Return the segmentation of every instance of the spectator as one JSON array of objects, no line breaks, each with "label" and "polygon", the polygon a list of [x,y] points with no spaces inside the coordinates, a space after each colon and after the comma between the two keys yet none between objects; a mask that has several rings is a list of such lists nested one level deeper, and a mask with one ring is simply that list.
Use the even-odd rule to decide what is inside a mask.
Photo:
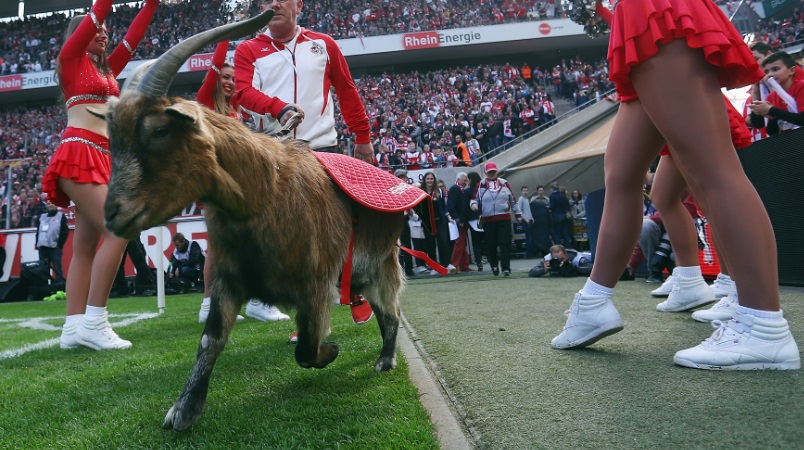
[{"label": "spectator", "polygon": [[469,266],[468,241],[469,202],[473,193],[468,190],[469,178],[465,172],[459,172],[456,177],[456,182],[453,186],[449,188],[447,199],[447,208],[450,218],[458,228],[458,237],[453,247],[450,266],[454,267],[457,272],[466,272],[471,271]]},{"label": "spectator", "polygon": [[169,278],[180,278],[191,283],[196,283],[200,278],[203,272],[206,256],[197,242],[187,240],[183,233],[177,233],[173,236],[172,241],[175,247],[171,257],[168,273]]},{"label": "spectator", "polygon": [[[498,169],[496,163],[490,162],[485,165],[486,178],[478,185],[470,204],[471,210],[480,211],[486,245],[486,254],[494,276],[499,276],[500,265],[504,276],[510,276],[511,271],[510,260],[512,236],[511,213],[515,214],[517,221],[521,221],[522,217],[512,191],[506,180],[497,177]],[[498,258],[498,246],[500,258]]]},{"label": "spectator", "polygon": [[472,160],[471,155],[466,145],[463,141],[463,136],[457,133],[454,137],[456,142],[456,147],[455,154],[457,158],[456,166],[461,167],[472,167]]},{"label": "spectator", "polygon": [[[449,243],[449,238],[447,208],[445,199],[446,191],[438,186],[435,175],[431,170],[424,174],[421,189],[433,198],[434,223],[437,230],[430,230],[427,223],[423,223],[425,238],[426,252],[431,259],[438,262],[441,266],[448,267],[450,263],[451,253]],[[430,274],[434,276],[438,274],[434,269]]]},{"label": "spectator", "polygon": [[573,219],[585,219],[586,217],[585,204],[582,193],[577,189],[572,191],[570,202],[570,209]]},{"label": "spectator", "polygon": [[560,192],[558,182],[553,182],[551,188],[551,193],[549,197],[549,203],[551,212],[552,230],[552,235],[554,244],[564,245],[565,248],[571,246],[571,241],[568,230],[567,224],[567,220],[571,218],[570,207],[569,202],[565,193]]},{"label": "spectator", "polygon": [[549,200],[545,195],[545,190],[544,186],[540,185],[536,187],[536,195],[531,198],[530,203],[530,209],[533,222],[531,227],[532,241],[532,254],[542,256],[549,253],[549,249],[552,245],[550,237],[552,226],[549,204]]},{"label": "spectator", "polygon": [[767,126],[768,134],[778,134],[796,129],[804,125],[804,76],[793,58],[785,52],[779,52],[766,57],[761,64],[768,74],[764,80],[771,81],[772,91],[768,95],[766,101],[756,102],[749,106],[752,112],[751,117],[752,126],[756,128],[762,128],[767,117]]},{"label": "spectator", "polygon": [[59,279],[65,280],[62,265],[62,250],[69,234],[66,215],[59,211],[57,206],[47,201],[46,205],[47,211],[38,217],[38,229],[36,235],[35,248],[38,248],[39,260],[44,262],[53,269]]},{"label": "spectator", "polygon": [[529,188],[526,186],[522,186],[520,196],[517,200],[518,207],[522,214],[523,220],[523,228],[525,235],[525,250],[526,258],[530,258],[533,257],[533,250],[532,227],[534,221],[529,202]]}]

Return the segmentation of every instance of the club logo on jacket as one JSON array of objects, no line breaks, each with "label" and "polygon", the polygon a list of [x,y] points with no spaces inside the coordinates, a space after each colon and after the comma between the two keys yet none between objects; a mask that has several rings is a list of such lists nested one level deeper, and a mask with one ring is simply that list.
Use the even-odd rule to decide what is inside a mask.
[{"label": "club logo on jacket", "polygon": [[310,50],[313,54],[323,54],[324,52],[324,48],[319,43],[315,42],[313,42],[311,47]]}]

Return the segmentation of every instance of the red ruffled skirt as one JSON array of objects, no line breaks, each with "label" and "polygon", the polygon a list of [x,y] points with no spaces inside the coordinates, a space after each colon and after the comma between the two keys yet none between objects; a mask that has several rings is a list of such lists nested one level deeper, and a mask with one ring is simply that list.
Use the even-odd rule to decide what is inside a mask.
[{"label": "red ruffled skirt", "polygon": [[765,75],[740,35],[719,7],[711,0],[620,0],[615,7],[608,53],[610,80],[614,82],[621,101],[625,102],[638,97],[630,81],[630,71],[632,67],[648,59],[657,53],[660,45],[666,45],[676,39],[684,38],[690,48],[701,49],[707,62],[717,68],[717,74],[722,87],[734,88],[758,82]]},{"label": "red ruffled skirt", "polygon": [[[728,98],[724,96],[723,97],[726,106],[732,143],[736,149],[744,148],[750,146],[752,143],[752,135],[745,122],[745,118],[739,113]],[[670,151],[668,146],[665,146],[660,153],[660,156],[670,155]]]},{"label": "red ruffled skirt", "polygon": [[71,199],[59,188],[58,183],[59,178],[69,179],[78,183],[108,184],[111,170],[111,158],[109,152],[109,142],[107,137],[95,133],[81,128],[67,127],[61,137],[62,141],[51,159],[42,181],[42,189],[47,195],[48,200],[61,207],[68,207]]}]

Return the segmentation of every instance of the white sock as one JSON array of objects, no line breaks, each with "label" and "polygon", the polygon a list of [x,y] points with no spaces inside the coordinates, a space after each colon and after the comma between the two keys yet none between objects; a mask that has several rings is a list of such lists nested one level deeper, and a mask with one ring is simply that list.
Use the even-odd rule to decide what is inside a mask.
[{"label": "white sock", "polygon": [[87,306],[85,316],[86,321],[91,322],[98,322],[107,321],[108,317],[107,308],[103,307]]},{"label": "white sock", "polygon": [[675,269],[674,274],[682,278],[701,278],[702,274],[700,266],[693,266],[685,267],[677,266]]},{"label": "white sock", "polygon": [[262,304],[262,302],[258,299],[250,299],[249,302],[252,306],[261,306]]},{"label": "white sock", "polygon": [[84,314],[76,314],[72,315],[66,316],[64,327],[67,328],[67,327],[76,326],[83,320]]},{"label": "white sock", "polygon": [[755,317],[767,320],[773,322],[780,321],[784,321],[783,316],[783,311],[779,310],[777,311],[773,311],[759,310],[745,307],[741,305],[738,305],[736,313],[735,318],[740,314],[745,315],[751,315]]},{"label": "white sock", "polygon": [[204,299],[203,297],[202,303],[201,305],[202,309],[209,309],[209,308],[211,304],[211,297],[205,297]]},{"label": "white sock", "polygon": [[724,282],[731,283],[733,282],[732,278],[728,275],[724,274],[722,272],[718,274],[717,278],[721,279]]},{"label": "white sock", "polygon": [[584,286],[581,291],[581,295],[604,296],[611,296],[613,292],[613,288],[609,288],[598,284],[594,282],[589,278],[586,282]]}]

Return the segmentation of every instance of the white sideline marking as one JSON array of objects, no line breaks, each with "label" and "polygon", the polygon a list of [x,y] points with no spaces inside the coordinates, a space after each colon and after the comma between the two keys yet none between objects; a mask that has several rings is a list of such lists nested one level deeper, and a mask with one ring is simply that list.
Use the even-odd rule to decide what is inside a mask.
[{"label": "white sideline marking", "polygon": [[[61,327],[51,325],[43,322],[46,320],[63,319],[63,316],[46,317],[17,319],[0,319],[0,323],[11,323],[16,322],[18,326],[45,331],[60,331]],[[28,344],[16,349],[6,350],[0,353],[0,360],[8,359],[20,356],[31,351],[48,348],[59,344],[59,338],[53,338],[33,344]],[[158,316],[158,313],[136,313],[132,314],[109,314],[110,318],[126,318],[120,321],[110,322],[113,327],[123,327],[139,321],[153,318]]]}]

